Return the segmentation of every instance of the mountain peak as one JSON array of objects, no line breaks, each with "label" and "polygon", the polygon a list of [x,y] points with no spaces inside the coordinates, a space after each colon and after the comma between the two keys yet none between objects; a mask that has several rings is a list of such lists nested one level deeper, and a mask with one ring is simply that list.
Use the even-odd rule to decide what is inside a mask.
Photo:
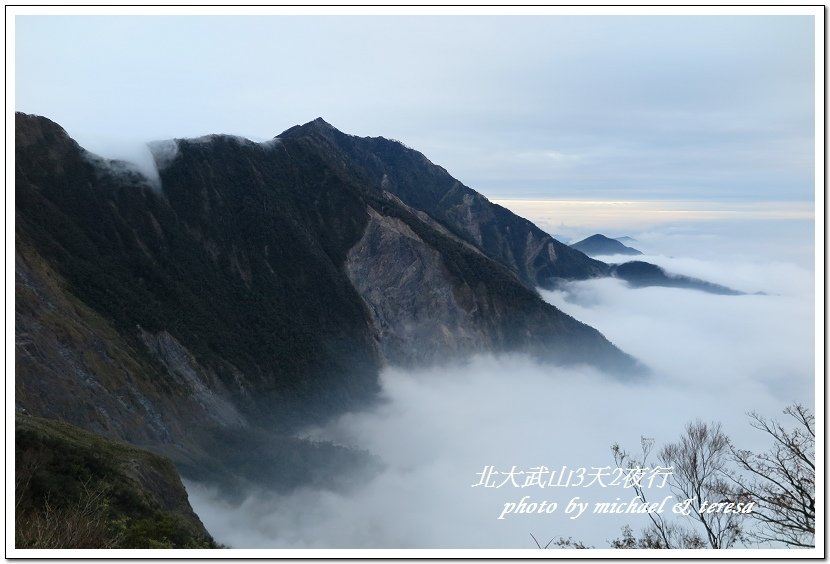
[{"label": "mountain peak", "polygon": [[317,127],[321,127],[331,129],[335,128],[321,117],[317,117],[317,118],[305,125]]},{"label": "mountain peak", "polygon": [[57,143],[60,145],[75,145],[75,142],[70,138],[65,129],[53,121],[45,117],[37,115],[20,112],[16,112],[15,119],[16,145],[20,147],[25,147],[37,143]]},{"label": "mountain peak", "polygon": [[278,136],[282,138],[291,137],[297,137],[316,134],[321,135],[329,135],[333,133],[342,133],[321,117],[317,117],[317,118],[302,125],[297,125],[290,128]]},{"label": "mountain peak", "polygon": [[570,246],[590,256],[622,254],[629,255],[638,255],[643,254],[638,250],[627,246],[617,240],[613,239],[601,234],[595,234],[587,238],[572,244]]}]

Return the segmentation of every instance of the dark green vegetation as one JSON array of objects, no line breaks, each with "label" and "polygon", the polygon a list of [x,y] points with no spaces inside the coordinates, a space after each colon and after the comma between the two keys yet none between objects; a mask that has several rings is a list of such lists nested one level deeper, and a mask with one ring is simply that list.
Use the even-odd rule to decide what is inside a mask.
[{"label": "dark green vegetation", "polygon": [[[315,162],[286,168],[264,157],[263,148],[220,137],[209,143],[180,143],[181,155],[164,174],[164,196],[134,182],[138,179],[102,173],[56,125],[43,119],[18,116],[17,188],[17,232],[19,244],[28,246],[65,280],[65,290],[109,323],[132,350],[130,356],[150,364],[140,331],[154,335],[167,331],[226,387],[233,403],[257,410],[257,417],[277,421],[299,404],[305,409],[322,402],[327,408],[350,403],[375,391],[378,363],[361,299],[338,269],[347,250],[360,235],[363,221],[360,203],[353,190]],[[307,195],[293,180],[306,175],[316,193]]]},{"label": "dark green vegetation", "polygon": [[16,548],[217,548],[215,543],[191,508],[175,467],[169,460],[140,449],[106,439],[64,423],[18,414],[16,418],[15,465]]}]

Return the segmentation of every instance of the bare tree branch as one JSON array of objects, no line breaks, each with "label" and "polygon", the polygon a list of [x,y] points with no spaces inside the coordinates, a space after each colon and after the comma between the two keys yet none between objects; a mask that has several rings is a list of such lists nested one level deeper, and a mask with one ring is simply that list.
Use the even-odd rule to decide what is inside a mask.
[{"label": "bare tree branch", "polygon": [[764,542],[782,543],[794,547],[814,547],[815,540],[815,419],[810,410],[799,404],[794,404],[783,411],[795,421],[794,428],[788,429],[778,421],[769,421],[756,413],[749,414],[752,426],[770,436],[774,441],[769,451],[757,454],[730,446],[732,456],[740,471],[731,476],[732,480],[750,497],[759,504],[753,515],[759,526],[752,534],[755,539]]}]

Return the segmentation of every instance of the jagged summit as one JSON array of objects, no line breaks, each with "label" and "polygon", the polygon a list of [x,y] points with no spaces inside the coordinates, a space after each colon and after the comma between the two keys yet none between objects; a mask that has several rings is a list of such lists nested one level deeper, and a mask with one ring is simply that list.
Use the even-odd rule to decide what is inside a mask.
[{"label": "jagged summit", "polygon": [[332,125],[327,122],[321,117],[317,117],[317,118],[313,120],[307,124],[312,126],[321,128],[336,129]]},{"label": "jagged summit", "polygon": [[[261,142],[254,141],[245,136],[223,133],[210,133],[196,137],[187,137],[152,141],[148,143],[152,151],[156,146],[166,146],[172,143],[177,144],[202,145],[213,144],[231,144],[265,147],[273,142],[287,138],[298,138],[310,136],[321,136],[325,138],[329,138],[334,135],[345,137],[354,137],[344,133],[326,121],[321,116],[311,121],[301,125],[296,125],[273,137],[269,140]],[[28,116],[43,119],[39,116]],[[56,127],[61,128],[56,123]]]},{"label": "jagged summit", "polygon": [[346,136],[346,135],[321,117],[317,118],[304,124],[294,126],[286,130],[277,137],[282,138],[301,137],[316,134],[326,136],[333,134]]}]

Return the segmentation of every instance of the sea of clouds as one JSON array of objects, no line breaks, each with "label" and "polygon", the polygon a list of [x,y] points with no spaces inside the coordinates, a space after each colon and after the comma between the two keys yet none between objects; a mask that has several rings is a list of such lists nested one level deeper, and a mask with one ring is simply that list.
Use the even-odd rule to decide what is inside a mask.
[{"label": "sea of clouds", "polygon": [[[678,439],[686,424],[697,419],[720,423],[738,447],[753,449],[768,448],[768,438],[750,427],[747,412],[784,419],[781,410],[794,401],[815,407],[815,320],[814,273],[811,256],[811,224],[771,225],[725,225],[658,226],[633,236],[647,254],[644,258],[669,270],[746,291],[748,295],[724,296],[676,288],[631,289],[617,279],[604,279],[570,283],[556,291],[541,291],[543,299],[602,332],[611,342],[652,368],[648,378],[633,381],[586,367],[557,368],[520,356],[479,356],[462,365],[411,371],[391,367],[382,373],[383,401],[371,410],[349,413],[321,427],[306,430],[302,435],[366,449],[383,461],[384,469],[347,492],[300,489],[284,496],[265,490],[252,491],[243,503],[226,502],[209,485],[186,483],[195,510],[218,541],[236,548],[536,548],[531,533],[543,545],[552,539],[571,537],[604,549],[627,522],[636,531],[648,524],[644,515],[599,515],[588,512],[576,519],[565,511],[568,501],[630,501],[634,492],[622,487],[515,487],[511,481],[500,487],[475,486],[488,465],[502,473],[544,467],[554,470],[614,466],[610,445],[617,443],[636,453],[642,435],[654,439],[655,448]],[[525,502],[559,504],[551,514],[503,514],[507,503],[518,503],[526,495]],[[670,494],[668,488],[648,492],[655,502]]]}]

